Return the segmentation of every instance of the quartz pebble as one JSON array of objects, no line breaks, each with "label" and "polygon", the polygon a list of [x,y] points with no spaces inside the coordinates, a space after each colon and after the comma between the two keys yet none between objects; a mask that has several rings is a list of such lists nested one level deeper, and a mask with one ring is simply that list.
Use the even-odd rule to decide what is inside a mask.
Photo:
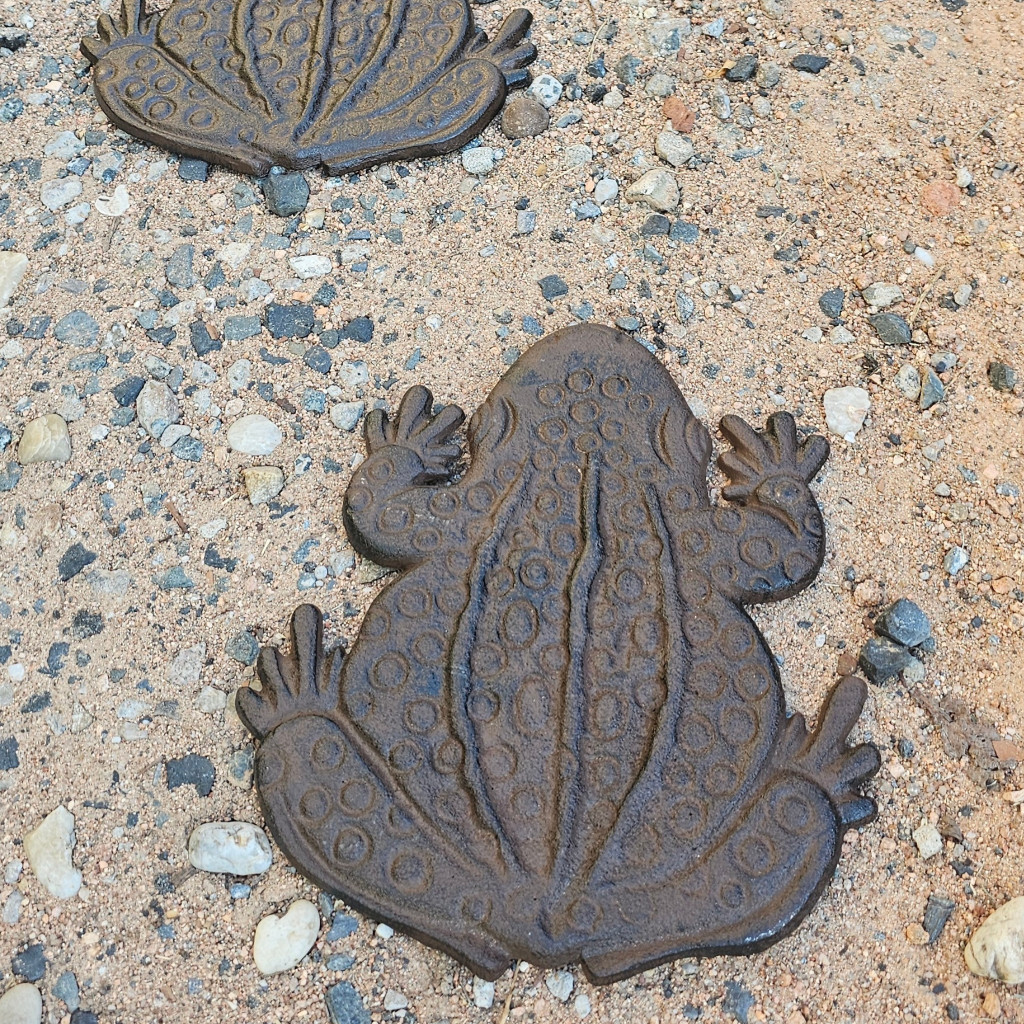
[{"label": "quartz pebble", "polygon": [[573,990],[574,982],[573,974],[567,971],[551,971],[546,974],[545,979],[546,986],[553,996],[561,1002],[567,1002]]},{"label": "quartz pebble", "polygon": [[870,396],[865,389],[853,386],[827,389],[823,399],[826,423],[830,431],[851,443],[863,425],[866,416],[871,407]]},{"label": "quartz pebble", "polygon": [[259,456],[269,455],[276,449],[283,439],[283,435],[279,427],[266,417],[260,414],[249,414],[241,417],[233,422],[227,431],[227,440],[233,450],[246,455]]},{"label": "quartz pebble", "polygon": [[0,1023],[5,1024],[40,1024],[42,1017],[42,999],[39,990],[32,984],[23,983],[14,986],[0,998]]},{"label": "quartz pebble", "polygon": [[977,976],[995,979],[1009,985],[1024,984],[1024,896],[1018,896],[1004,904],[991,914],[973,934],[965,947],[964,954],[968,969]]},{"label": "quartz pebble", "polygon": [[969,560],[969,553],[963,547],[955,546],[948,551],[944,557],[943,564],[946,571],[950,576],[956,576],[967,564]]},{"label": "quartz pebble", "polygon": [[302,280],[325,276],[331,273],[333,266],[331,259],[325,256],[309,254],[290,258],[289,263],[297,277]]},{"label": "quartz pebble", "polygon": [[647,172],[627,189],[625,196],[629,202],[643,202],[652,209],[659,212],[673,211],[678,205],[681,198],[675,176],[664,170],[655,169]]},{"label": "quartz pebble", "polygon": [[282,468],[271,466],[255,466],[242,469],[243,482],[250,501],[253,506],[269,502],[279,494],[284,487],[285,479]]},{"label": "quartz pebble", "polygon": [[495,994],[495,983],[492,981],[486,981],[478,977],[474,977],[472,987],[472,996],[474,1005],[478,1008],[483,1009],[490,1009],[493,1005]]},{"label": "quartz pebble", "polygon": [[72,454],[71,442],[67,424],[63,418],[55,414],[47,414],[32,420],[26,425],[18,449],[18,461],[23,465],[45,462],[67,462]]},{"label": "quartz pebble", "polygon": [[169,425],[177,423],[180,416],[180,407],[176,396],[169,386],[162,381],[148,380],[142,388],[136,400],[136,414],[141,425],[154,439],[159,439]]},{"label": "quartz pebble", "polygon": [[284,915],[272,914],[262,919],[256,927],[253,942],[253,956],[256,967],[263,975],[271,975],[289,970],[296,966],[311,949],[316,941],[320,926],[320,917],[316,906],[308,900],[302,899],[293,902]]},{"label": "quartz pebble", "polygon": [[190,863],[197,869],[209,872],[237,875],[255,875],[266,871],[272,864],[272,852],[267,836],[258,826],[247,822],[232,821],[228,822],[211,822],[200,825],[191,834],[188,844],[188,855]]},{"label": "quartz pebble", "polygon": [[462,165],[467,174],[476,175],[486,175],[493,171],[495,164],[495,152],[493,148],[484,146],[478,146],[463,152],[461,156]]},{"label": "quartz pebble", "polygon": [[560,81],[552,75],[542,74],[535,79],[528,90],[528,94],[534,98],[545,108],[549,109],[557,103],[563,92],[563,87]]},{"label": "quartz pebble", "polygon": [[28,259],[24,254],[13,252],[0,252],[0,309],[4,308],[14,294],[28,267]]},{"label": "quartz pebble", "polygon": [[658,156],[674,167],[679,167],[687,163],[694,155],[694,147],[690,139],[674,131],[663,131],[657,137],[655,143],[655,150]]},{"label": "quartz pebble", "polygon": [[363,401],[340,402],[332,406],[330,410],[330,417],[332,422],[338,429],[349,432],[354,430],[364,412],[365,406]]},{"label": "quartz pebble", "polygon": [[73,865],[72,852],[76,843],[74,828],[75,818],[64,806],[58,806],[43,821],[39,826],[24,836],[24,850],[30,865],[41,885],[54,896],[61,899],[67,899],[76,895],[81,887],[82,875]]},{"label": "quartz pebble", "polygon": [[935,826],[930,823],[925,822],[915,830],[912,835],[921,857],[927,859],[940,853],[943,847],[943,841],[941,835]]}]

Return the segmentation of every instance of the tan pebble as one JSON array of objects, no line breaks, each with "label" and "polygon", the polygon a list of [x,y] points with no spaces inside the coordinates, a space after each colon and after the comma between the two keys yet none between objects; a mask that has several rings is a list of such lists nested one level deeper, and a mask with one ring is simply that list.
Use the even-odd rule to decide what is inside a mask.
[{"label": "tan pebble", "polygon": [[929,941],[929,937],[928,933],[920,923],[915,922],[908,926],[905,931],[906,937],[911,944],[919,946],[927,945]]},{"label": "tan pebble", "polygon": [[283,488],[285,480],[282,469],[272,466],[255,466],[242,469],[243,481],[252,506],[268,502],[279,494]]},{"label": "tan pebble", "polygon": [[959,205],[962,193],[954,183],[945,181],[935,181],[926,186],[922,191],[921,204],[926,212],[938,217],[945,217]]},{"label": "tan pebble", "polygon": [[786,1024],[807,1024],[807,1019],[800,1010],[795,1010],[786,1018]]},{"label": "tan pebble", "polygon": [[991,991],[986,993],[982,1003],[982,1012],[989,1017],[995,1019],[1001,1017],[1001,1006],[999,998]]},{"label": "tan pebble", "polygon": [[18,449],[18,461],[23,465],[45,462],[65,462],[70,459],[72,451],[70,438],[67,424],[63,418],[55,414],[47,414],[30,421],[25,427]]},{"label": "tan pebble", "polygon": [[856,672],[857,666],[857,659],[855,655],[849,652],[844,651],[839,657],[837,661],[837,671],[840,676],[849,676]]},{"label": "tan pebble", "polygon": [[857,585],[854,591],[854,601],[860,607],[873,607],[878,605],[882,602],[883,598],[882,590],[880,584],[875,580],[869,579],[863,581]]},{"label": "tan pebble", "polygon": [[991,914],[972,935],[964,950],[964,957],[970,971],[977,976],[991,978],[1013,985],[1024,982],[1024,896],[1018,896],[1004,904]]}]

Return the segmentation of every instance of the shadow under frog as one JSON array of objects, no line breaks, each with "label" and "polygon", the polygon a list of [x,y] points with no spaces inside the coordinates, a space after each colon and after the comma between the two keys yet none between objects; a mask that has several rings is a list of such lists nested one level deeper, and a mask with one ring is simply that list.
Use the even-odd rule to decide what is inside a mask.
[{"label": "shadow under frog", "polygon": [[532,17],[524,8],[511,11],[493,39],[475,27],[467,0],[174,0],[164,12],[148,13],[144,0],[121,0],[120,17],[99,16],[96,35],[82,40],[81,51],[94,66],[95,97],[112,122],[130,134],[177,152],[252,174],[265,175],[273,164],[302,169],[322,163],[329,174],[348,173],[381,162],[447,153],[463,145],[482,130],[502,106],[508,89],[527,85],[536,48],[525,39]]},{"label": "shadow under frog", "polygon": [[292,862],[314,882],[368,913],[451,953],[483,978],[497,978],[514,957],[547,967],[580,960],[592,981],[610,982],[676,957],[758,951],[788,933],[811,908],[838,863],[843,830],[872,820],[876,804],[857,789],[880,765],[875,747],[845,743],[865,703],[865,684],[849,677],[834,686],[810,735],[800,714],[789,717],[774,658],[742,605],[786,598],[812,583],[824,556],[823,518],[808,485],[827,458],[828,444],[816,435],[799,445],[792,416],[778,412],[763,433],[728,415],[721,428],[735,449],[718,460],[728,480],[722,505],[711,505],[706,480],[711,441],[662,365],[635,341],[607,327],[581,326],[557,332],[533,346],[506,374],[468,425],[469,468],[453,482],[463,411],[451,405],[434,414],[429,390],[412,387],[392,421],[376,410],[366,418],[367,455],[344,495],[344,522],[354,547],[369,559],[402,571],[374,599],[350,652],[324,653],[321,614],[308,604],[293,614],[291,654],[264,647],[258,666],[263,691],[240,690],[238,712],[259,741],[256,781],[270,828]]}]

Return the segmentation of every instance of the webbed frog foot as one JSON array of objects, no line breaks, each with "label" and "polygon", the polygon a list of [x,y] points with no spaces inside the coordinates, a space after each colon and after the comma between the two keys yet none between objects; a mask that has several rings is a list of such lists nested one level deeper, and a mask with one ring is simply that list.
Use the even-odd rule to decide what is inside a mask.
[{"label": "webbed frog foot", "polygon": [[434,483],[449,479],[454,465],[462,455],[462,446],[450,439],[465,419],[462,409],[454,405],[445,406],[436,415],[432,415],[433,395],[427,388],[418,385],[409,389],[403,397],[394,418],[390,418],[381,410],[373,410],[367,417],[364,430],[368,454],[372,456],[388,446],[396,446],[414,454],[422,464],[422,471],[412,483]]},{"label": "webbed frog foot", "polygon": [[781,412],[770,416],[764,431],[758,432],[738,416],[726,415],[721,422],[722,432],[734,447],[734,451],[721,454],[717,462],[730,481],[722,492],[727,501],[758,507],[792,521],[791,510],[805,502],[807,493],[806,486],[821,468],[829,454],[829,443],[819,435],[813,435],[802,444],[798,442],[795,421],[789,413]]}]

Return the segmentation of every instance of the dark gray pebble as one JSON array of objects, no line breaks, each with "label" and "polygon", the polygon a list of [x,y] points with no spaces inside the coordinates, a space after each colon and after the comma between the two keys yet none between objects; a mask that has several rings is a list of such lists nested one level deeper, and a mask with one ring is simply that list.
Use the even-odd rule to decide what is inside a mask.
[{"label": "dark gray pebble", "polygon": [[19,745],[17,738],[13,736],[0,741],[0,771],[7,771],[15,769],[19,767],[18,749]]},{"label": "dark gray pebble", "polygon": [[70,546],[58,562],[58,573],[61,580],[67,582],[96,560],[97,554],[85,548],[79,541]]},{"label": "dark gray pebble", "polygon": [[55,326],[54,332],[58,341],[79,347],[91,347],[98,342],[99,324],[91,315],[81,310],[75,310],[61,318]]},{"label": "dark gray pebble", "polygon": [[23,951],[12,957],[11,966],[13,974],[30,982],[36,982],[43,978],[46,970],[46,960],[44,954],[44,945],[40,943],[35,943],[30,945]]},{"label": "dark gray pebble", "polygon": [[1010,392],[1015,388],[1018,378],[1017,370],[1005,363],[994,361],[988,365],[988,376],[991,386],[999,391]]},{"label": "dark gray pebble", "polygon": [[739,58],[734,66],[725,72],[725,77],[728,81],[735,82],[745,82],[751,79],[755,75],[758,65],[758,61],[756,56],[752,54],[745,54]]},{"label": "dark gray pebble", "polygon": [[196,277],[194,271],[194,246],[190,244],[183,244],[178,246],[165,263],[165,276],[168,283],[174,287],[188,288],[193,286],[196,282]]},{"label": "dark gray pebble", "polygon": [[941,935],[955,908],[955,902],[949,898],[933,894],[928,897],[922,923],[929,937],[929,944],[934,943]]},{"label": "dark gray pebble", "polygon": [[827,291],[820,296],[818,301],[819,307],[824,314],[833,319],[838,319],[841,315],[844,307],[846,294],[843,288],[836,287]]},{"label": "dark gray pebble", "polygon": [[259,645],[253,636],[245,629],[234,634],[225,644],[225,653],[234,660],[246,665],[254,665],[259,653]]},{"label": "dark gray pebble", "polygon": [[326,997],[327,1008],[331,1024],[371,1024],[371,1017],[364,1005],[358,992],[350,982],[340,982],[328,989]]},{"label": "dark gray pebble", "polygon": [[259,334],[263,328],[259,317],[255,315],[236,315],[225,318],[223,336],[225,340],[231,342],[245,340]]},{"label": "dark gray pebble", "polygon": [[310,195],[308,185],[302,172],[294,171],[282,174],[271,174],[263,181],[262,188],[268,209],[274,214],[284,217],[293,216],[305,210]]},{"label": "dark gray pebble", "polygon": [[196,158],[182,157],[179,162],[178,167],[178,175],[181,180],[192,182],[204,182],[208,179],[209,166],[207,162]]},{"label": "dark gray pebble", "polygon": [[790,65],[796,70],[816,75],[826,68],[831,63],[830,59],[816,55],[802,54],[793,58]]},{"label": "dark gray pebble", "polygon": [[274,338],[305,338],[313,331],[315,316],[312,306],[304,303],[286,305],[271,303],[266,308],[266,326]]},{"label": "dark gray pebble", "polygon": [[911,341],[911,330],[904,318],[892,313],[879,313],[870,317],[869,321],[883,344],[888,345],[909,345]]},{"label": "dark gray pebble", "polygon": [[183,461],[198,463],[201,460],[204,453],[204,447],[202,441],[187,435],[178,439],[170,449],[172,454],[177,458]]},{"label": "dark gray pebble", "polygon": [[555,298],[568,294],[569,289],[567,284],[560,276],[552,274],[540,279],[538,283],[543,297],[549,301]]},{"label": "dark gray pebble", "polygon": [[312,346],[303,354],[303,361],[308,367],[316,372],[326,375],[329,374],[332,366],[332,359],[330,353],[324,348],[320,346]]},{"label": "dark gray pebble", "polygon": [[886,638],[870,638],[861,650],[858,664],[870,682],[879,685],[899,677],[900,673],[911,666],[916,660],[907,648]]},{"label": "dark gray pebble", "polygon": [[211,760],[203,755],[189,754],[184,757],[167,761],[165,766],[167,788],[171,790],[188,785],[194,786],[198,795],[203,797],[210,796],[215,779],[215,769]]},{"label": "dark gray pebble", "polygon": [[917,647],[931,636],[931,626],[928,617],[916,603],[905,598],[900,598],[882,611],[874,623],[875,632],[907,647]]},{"label": "dark gray pebble", "polygon": [[346,339],[367,343],[372,340],[374,332],[374,322],[368,317],[356,317],[346,325],[342,333]]},{"label": "dark gray pebble", "polygon": [[128,407],[133,405],[145,384],[145,380],[137,376],[129,376],[112,388],[112,393],[119,406]]},{"label": "dark gray pebble", "polygon": [[920,410],[926,410],[945,399],[945,389],[943,383],[932,368],[928,367],[922,377],[922,384],[919,401]]},{"label": "dark gray pebble", "polygon": [[354,933],[358,927],[358,921],[355,917],[340,911],[334,913],[331,925],[326,937],[327,941],[332,942],[337,941]]},{"label": "dark gray pebble", "polygon": [[640,234],[644,237],[655,237],[665,235],[669,235],[672,227],[671,221],[665,215],[656,213],[648,216],[641,228]]},{"label": "dark gray pebble", "polygon": [[221,339],[212,337],[208,328],[203,321],[195,321],[190,326],[190,342],[198,357],[203,358],[211,352],[220,350],[222,346]]}]

